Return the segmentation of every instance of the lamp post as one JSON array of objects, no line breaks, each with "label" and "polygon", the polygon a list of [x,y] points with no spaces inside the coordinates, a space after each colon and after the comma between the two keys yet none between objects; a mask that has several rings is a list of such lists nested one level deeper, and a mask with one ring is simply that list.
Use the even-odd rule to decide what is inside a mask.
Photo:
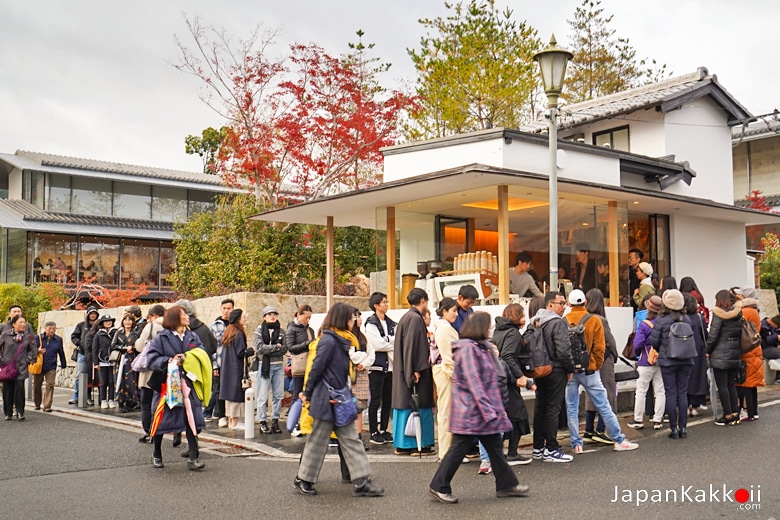
[{"label": "lamp post", "polygon": [[557,129],[558,99],[562,91],[568,61],[572,59],[573,54],[563,49],[558,48],[554,33],[547,48],[535,54],[533,58],[539,65],[544,89],[548,99],[549,168],[549,234],[549,270],[550,290],[558,290],[558,206],[557,183]]}]

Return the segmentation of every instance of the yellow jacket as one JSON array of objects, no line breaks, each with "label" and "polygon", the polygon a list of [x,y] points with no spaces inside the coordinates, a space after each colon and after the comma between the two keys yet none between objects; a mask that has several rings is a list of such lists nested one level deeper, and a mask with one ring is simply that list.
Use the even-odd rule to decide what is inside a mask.
[{"label": "yellow jacket", "polygon": [[204,406],[208,406],[212,391],[212,365],[208,353],[204,350],[200,348],[194,348],[187,351],[182,367],[185,373],[192,373],[197,377],[192,383],[194,390]]}]

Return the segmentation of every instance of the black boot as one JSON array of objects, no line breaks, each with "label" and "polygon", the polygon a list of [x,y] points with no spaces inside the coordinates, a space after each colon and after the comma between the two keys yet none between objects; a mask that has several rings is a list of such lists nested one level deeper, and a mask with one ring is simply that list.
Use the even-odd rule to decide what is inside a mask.
[{"label": "black boot", "polygon": [[271,432],[274,434],[278,434],[282,433],[282,431],[279,426],[278,419],[273,419],[272,422],[271,428]]},{"label": "black boot", "polygon": [[259,428],[261,433],[264,434],[268,434],[272,433],[268,426],[266,421],[263,421],[259,423]]}]

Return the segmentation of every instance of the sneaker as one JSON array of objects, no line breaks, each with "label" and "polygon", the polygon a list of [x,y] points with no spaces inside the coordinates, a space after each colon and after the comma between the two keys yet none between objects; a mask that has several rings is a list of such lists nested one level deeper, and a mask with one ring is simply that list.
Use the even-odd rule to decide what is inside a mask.
[{"label": "sneaker", "polygon": [[331,438],[329,440],[328,447],[330,448],[334,448],[338,447],[338,443],[337,439]]},{"label": "sneaker", "polygon": [[593,432],[589,432],[585,431],[583,435],[584,440],[591,442],[593,442]]},{"label": "sneaker", "polygon": [[741,409],[739,413],[739,418],[740,420],[744,420],[748,418],[748,414],[746,410],[745,409]]},{"label": "sneaker", "polygon": [[478,471],[478,474],[482,475],[486,475],[490,474],[492,470],[490,461],[489,460],[487,461],[481,461]]},{"label": "sneaker", "polygon": [[466,453],[466,457],[471,459],[478,458],[480,457],[479,448],[475,445],[470,451]]},{"label": "sneaker", "polygon": [[109,405],[107,401],[102,401],[100,405],[100,408],[103,409],[108,409],[109,407]]},{"label": "sneaker", "polygon": [[138,441],[139,443],[148,444],[152,443],[152,439],[149,435],[145,435],[141,437],[140,437]]},{"label": "sneaker", "polygon": [[699,412],[697,408],[691,407],[689,411],[690,413],[688,414],[692,417],[697,417],[699,414]]},{"label": "sneaker", "polygon": [[697,407],[698,411],[703,412],[708,410],[708,407],[705,405],[701,405]]},{"label": "sneaker", "polygon": [[607,432],[595,432],[593,435],[593,439],[591,440],[598,442],[598,443],[609,444],[614,444],[614,441],[605,433]]},{"label": "sneaker", "polygon": [[543,459],[544,453],[544,449],[539,448],[541,449],[533,449],[532,454],[532,459],[541,460]]},{"label": "sneaker", "polygon": [[317,491],[314,487],[312,483],[302,480],[296,476],[293,483],[294,488],[301,494],[306,495],[316,495]]},{"label": "sneaker", "polygon": [[117,407],[117,405],[116,401],[112,400],[109,400],[108,405],[109,408],[113,409]]},{"label": "sneaker", "polygon": [[717,418],[715,421],[715,425],[720,426],[725,426],[729,421],[723,416],[724,417]]},{"label": "sneaker", "polygon": [[575,445],[572,449],[572,453],[575,454],[581,454],[583,453],[583,449],[582,445]]},{"label": "sneaker", "polygon": [[75,397],[70,400],[69,400],[67,404],[72,405],[73,405],[77,404],[78,400],[78,397]]},{"label": "sneaker", "polygon": [[363,484],[359,486],[355,486],[353,489],[352,495],[356,497],[378,497],[384,495],[384,489],[381,487],[376,485],[369,479]]},{"label": "sneaker", "polygon": [[369,442],[372,444],[381,445],[385,445],[386,441],[382,435],[378,432],[374,432],[370,437]]},{"label": "sneaker", "polygon": [[639,446],[638,444],[630,441],[626,438],[621,442],[615,442],[613,447],[614,451],[627,451],[636,450]]},{"label": "sneaker", "polygon": [[381,436],[383,437],[386,442],[391,443],[395,440],[394,439],[391,433],[387,431],[383,431],[382,433],[381,431]]},{"label": "sneaker", "polygon": [[204,415],[204,422],[211,422],[213,419],[211,415]]},{"label": "sneaker", "polygon": [[297,424],[293,429],[291,433],[291,436],[294,437],[300,437],[302,434]]},{"label": "sneaker", "polygon": [[228,425],[228,421],[227,417],[223,417],[219,419],[218,423],[218,427],[227,427]]},{"label": "sneaker", "polygon": [[458,502],[458,499],[454,495],[446,493],[439,492],[431,488],[429,491],[432,496],[437,500],[442,503],[449,504],[454,504]]},{"label": "sneaker", "polygon": [[728,419],[728,425],[738,425],[742,422],[741,421],[738,415],[736,415],[730,419]]},{"label": "sneaker", "polygon": [[523,497],[528,496],[529,489],[530,489],[528,485],[517,484],[517,485],[513,487],[508,489],[502,490],[496,492],[496,497],[500,498],[517,497]]},{"label": "sneaker", "polygon": [[94,400],[88,398],[86,402],[88,406],[94,406]]},{"label": "sneaker", "polygon": [[531,457],[527,457],[517,454],[519,455],[510,456],[506,457],[507,463],[509,466],[520,465],[525,465],[531,463],[533,459]]},{"label": "sneaker", "polygon": [[663,426],[661,422],[654,422],[653,424],[653,428],[654,430],[658,430],[662,429]]},{"label": "sneaker", "polygon": [[753,422],[754,421],[759,420],[759,415],[758,416],[757,414],[752,417]]},{"label": "sneaker", "polygon": [[633,421],[627,423],[628,427],[638,430],[640,430],[644,428],[644,423],[641,421]]},{"label": "sneaker", "polygon": [[544,462],[570,462],[573,460],[573,456],[569,454],[565,454],[560,447],[555,450],[551,451],[547,449],[544,450],[543,459]]},{"label": "sneaker", "polygon": [[464,456],[464,457],[461,462],[461,463],[465,464],[466,463],[470,463],[470,459]]}]

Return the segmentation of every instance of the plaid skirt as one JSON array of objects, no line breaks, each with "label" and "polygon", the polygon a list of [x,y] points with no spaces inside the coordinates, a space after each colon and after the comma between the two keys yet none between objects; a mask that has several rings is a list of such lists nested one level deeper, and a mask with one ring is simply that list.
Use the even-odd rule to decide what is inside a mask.
[{"label": "plaid skirt", "polygon": [[364,370],[362,371],[358,371],[356,375],[356,381],[352,387],[352,395],[358,399],[363,400],[368,400],[370,396],[368,371]]}]

